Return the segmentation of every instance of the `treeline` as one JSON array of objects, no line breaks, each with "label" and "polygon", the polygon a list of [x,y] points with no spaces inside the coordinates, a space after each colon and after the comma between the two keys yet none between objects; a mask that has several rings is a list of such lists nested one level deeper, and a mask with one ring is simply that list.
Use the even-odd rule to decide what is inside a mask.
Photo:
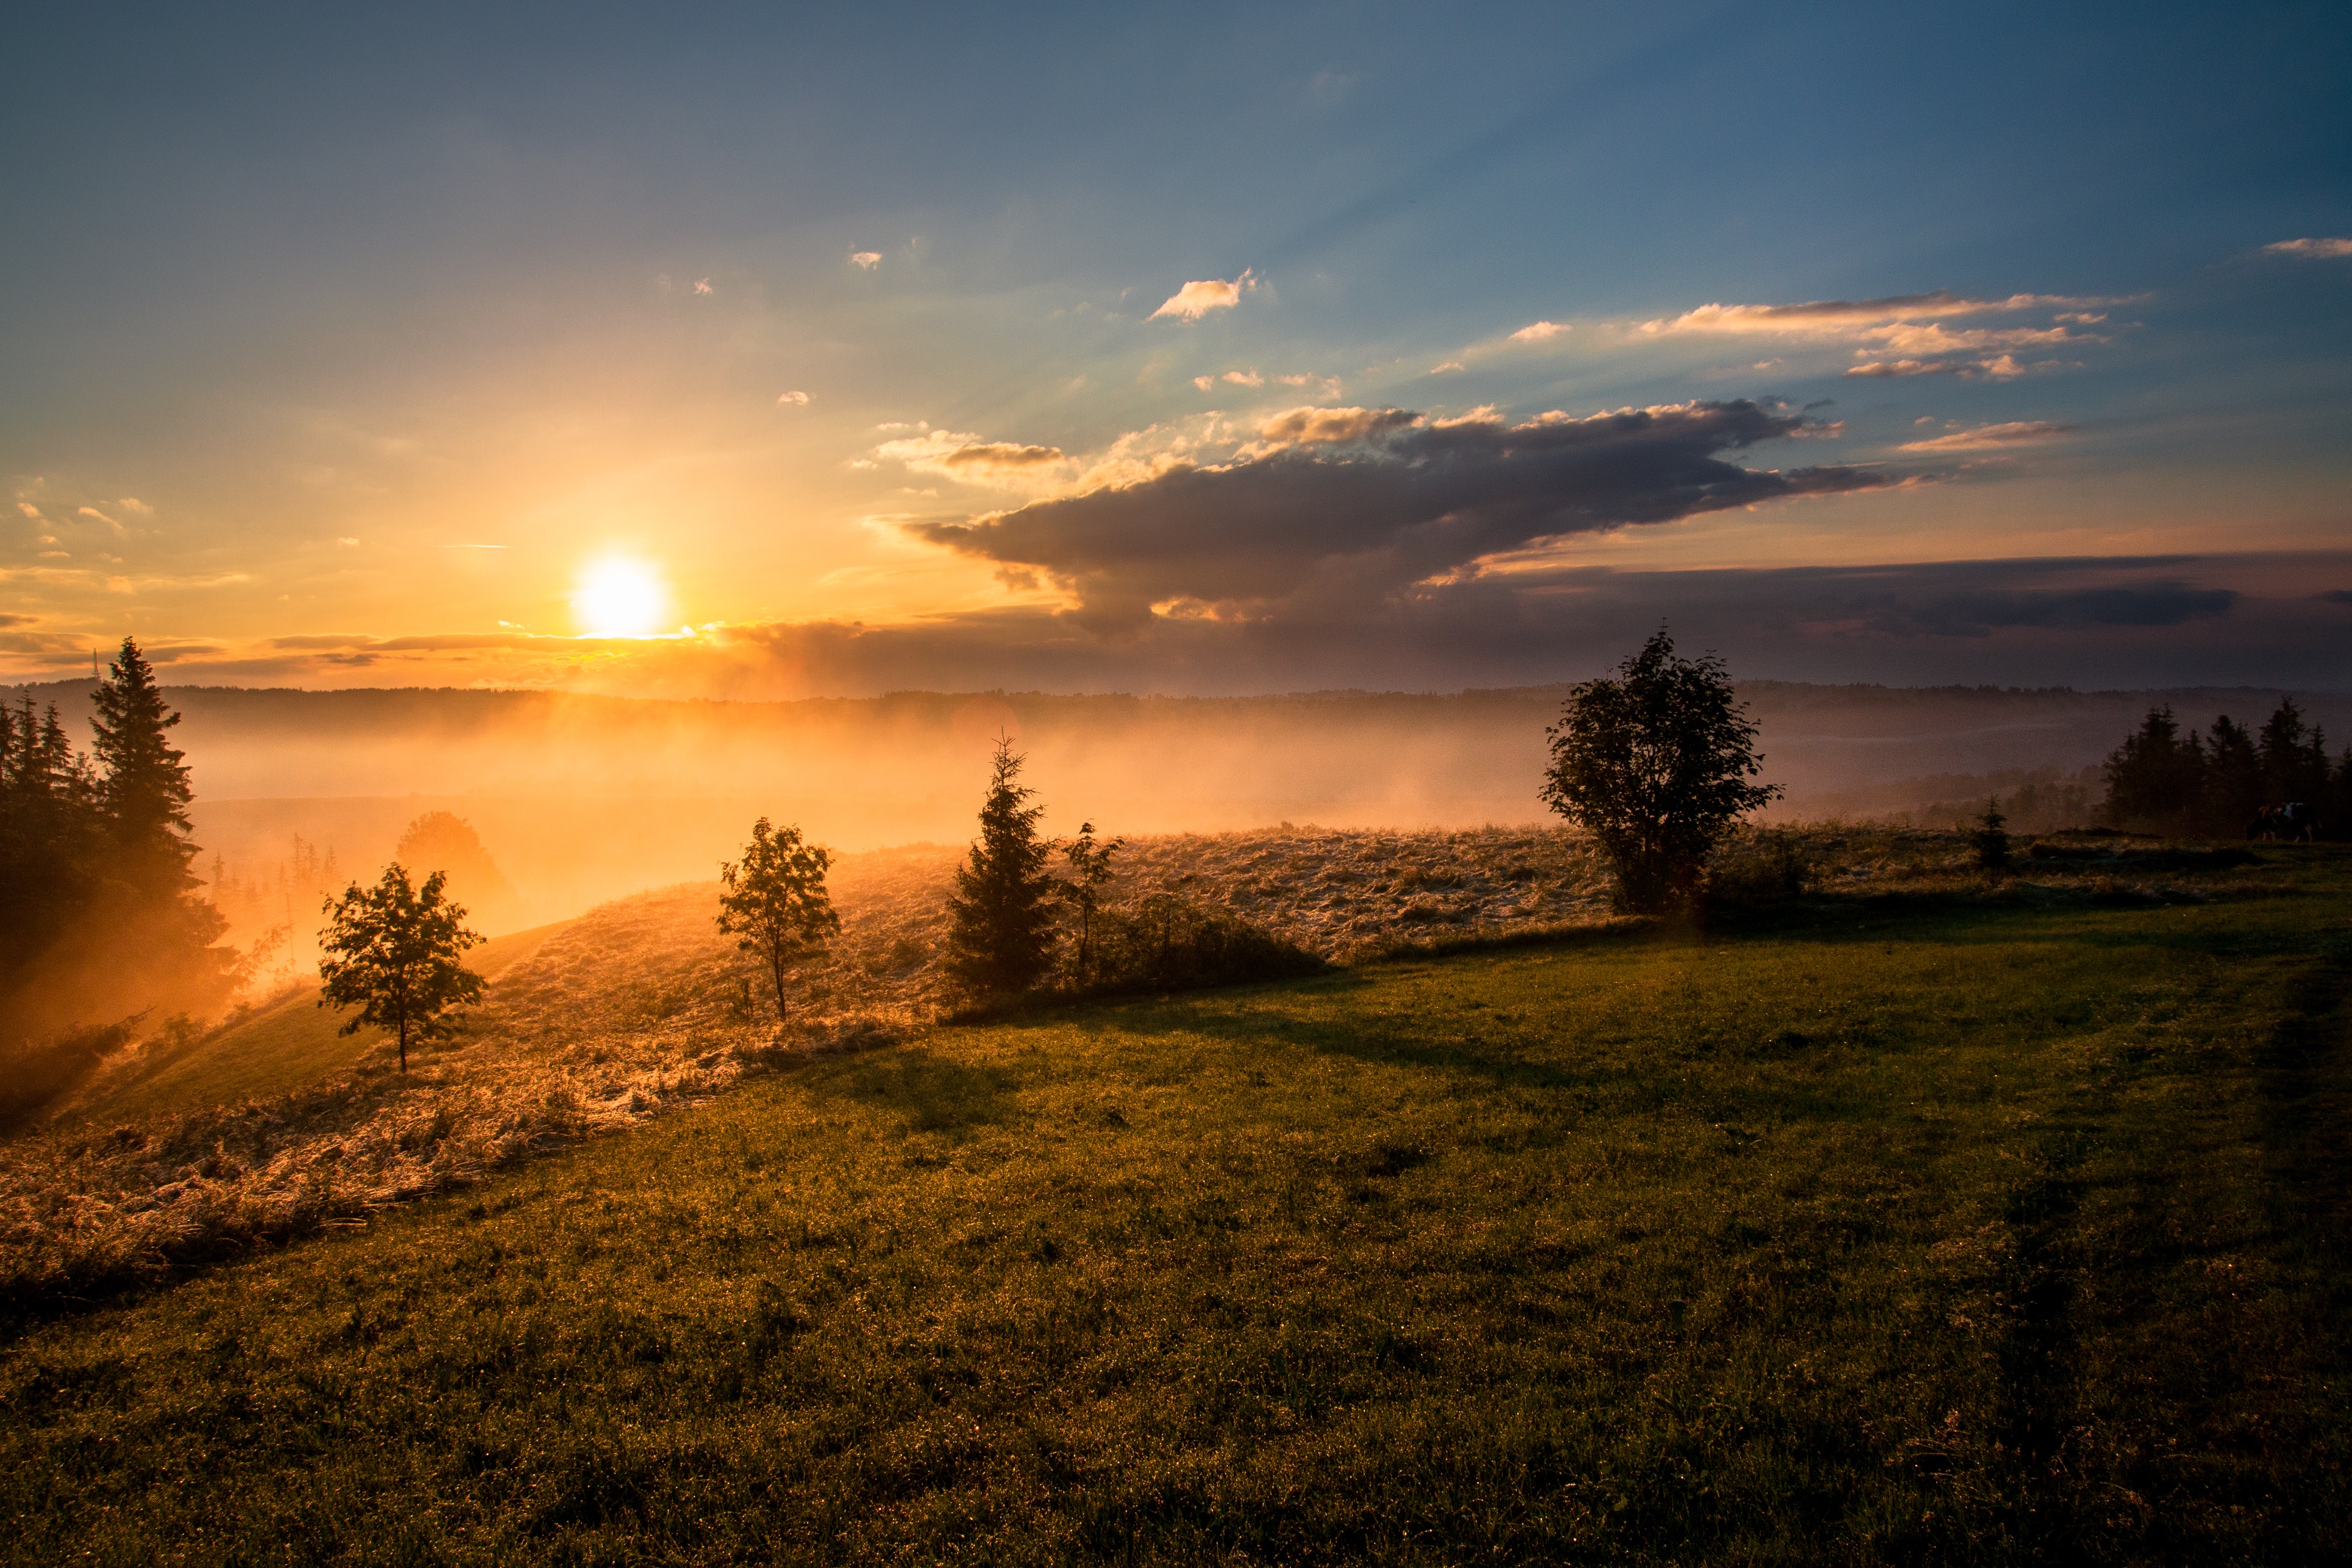
[{"label": "treeline", "polygon": [[2316,836],[2335,836],[2352,821],[2352,747],[2331,763],[2323,729],[2308,725],[2294,700],[2284,697],[2257,732],[2220,716],[2204,737],[2179,725],[2168,706],[2154,709],[2103,765],[2105,793],[2100,812],[2109,826],[2194,837],[2255,837],[2289,808],[2302,808],[2297,820]]},{"label": "treeline", "polygon": [[240,980],[237,955],[220,942],[226,924],[211,904],[196,896],[187,807],[194,797],[183,755],[167,741],[180,716],[168,709],[135,643],[128,638],[94,699],[92,749],[78,752],[53,706],[37,712],[29,695],[0,723],[0,1117],[51,1077],[93,1060],[146,1014],[206,1013],[224,1006]]}]

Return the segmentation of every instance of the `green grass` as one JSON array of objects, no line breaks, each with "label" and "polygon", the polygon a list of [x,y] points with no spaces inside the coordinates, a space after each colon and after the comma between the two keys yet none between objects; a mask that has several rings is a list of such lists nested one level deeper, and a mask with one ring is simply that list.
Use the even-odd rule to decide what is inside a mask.
[{"label": "green grass", "polygon": [[893,1051],[811,1062],[649,1129],[529,1165],[457,1197],[383,1211],[365,1228],[13,1328],[0,1369],[0,1492],[20,1562],[2302,1562],[2333,1554],[2347,1511],[2346,1116],[2352,1104],[2350,861],[2318,850],[2281,895],[2137,909],[1843,906],[1799,925],[1719,936],[1626,936],[1416,961],[1255,989],[941,1030]]},{"label": "green grass", "polygon": [[[338,1032],[352,1014],[319,1006],[316,986],[309,986],[176,1050],[160,1052],[136,1067],[88,1086],[58,1120],[100,1127],[161,1114],[190,1112],[279,1094],[320,1083],[352,1070],[367,1051],[386,1038],[380,1030],[365,1029],[345,1037]],[[491,938],[467,955],[467,967],[488,978],[532,954],[563,922]]]}]

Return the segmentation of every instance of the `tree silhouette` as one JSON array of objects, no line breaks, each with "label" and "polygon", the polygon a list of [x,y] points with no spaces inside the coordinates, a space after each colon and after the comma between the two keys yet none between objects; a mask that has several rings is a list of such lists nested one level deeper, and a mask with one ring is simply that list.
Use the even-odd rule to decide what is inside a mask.
[{"label": "tree silhouette", "polygon": [[764,816],[755,823],[753,837],[739,862],[722,862],[719,930],[738,936],[739,949],[762,957],[771,971],[780,1021],[785,1015],[785,972],[794,959],[821,948],[839,930],[840,921],[831,905],[824,880],[831,858],[828,850],[805,844],[796,826],[773,829]]},{"label": "tree silhouette", "polygon": [[1055,884],[1045,870],[1054,845],[1037,836],[1036,822],[1045,810],[1024,803],[1035,791],[1014,782],[1025,759],[1013,751],[1010,737],[1000,737],[992,759],[992,781],[979,816],[981,831],[956,876],[957,892],[949,900],[953,917],[945,967],[951,977],[973,995],[997,997],[1016,995],[1035,983],[1051,967],[1055,945],[1051,903]]},{"label": "tree silhouette", "polygon": [[1620,906],[1641,912],[1663,912],[1696,894],[1707,853],[1734,821],[1780,796],[1780,788],[1746,782],[1761,768],[1754,737],[1721,662],[1711,655],[1691,660],[1678,658],[1664,627],[1610,677],[1586,682],[1571,689],[1559,724],[1547,730],[1552,761],[1541,796],[1559,814],[1592,833],[1616,873]]},{"label": "tree silhouette", "polygon": [[125,870],[146,885],[176,893],[195,884],[187,868],[197,849],[186,837],[190,825],[186,809],[194,797],[182,752],[170,745],[165,733],[181,723],[181,715],[170,709],[154,682],[152,670],[132,638],[126,636],[107,676],[93,694],[94,756],[100,769],[99,804],[125,858]]},{"label": "tree silhouette", "polygon": [[331,925],[320,936],[321,1007],[360,1007],[362,1011],[337,1032],[349,1036],[366,1024],[393,1030],[398,1037],[400,1070],[404,1073],[409,1043],[445,1037],[453,1030],[449,1009],[480,999],[485,981],[459,963],[461,953],[483,939],[462,925],[467,911],[445,898],[445,873],[434,871],[420,887],[412,887],[407,870],[396,862],[386,867],[376,887],[364,889],[352,883],[342,896],[324,901]]}]

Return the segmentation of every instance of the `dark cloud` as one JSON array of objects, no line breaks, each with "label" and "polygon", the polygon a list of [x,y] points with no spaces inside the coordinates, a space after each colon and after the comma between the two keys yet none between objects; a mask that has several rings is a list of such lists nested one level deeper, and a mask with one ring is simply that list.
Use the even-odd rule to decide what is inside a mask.
[{"label": "dark cloud", "polygon": [[1549,414],[1515,426],[1487,416],[1435,422],[1404,410],[1317,409],[1279,415],[1265,427],[1263,443],[1224,466],[1179,464],[1138,483],[1037,502],[969,522],[907,524],[919,538],[1005,564],[1038,569],[1070,585],[1095,620],[1140,625],[1156,602],[1255,606],[1306,598],[1362,603],[1488,556],[1552,537],[1679,518],[1790,497],[1855,491],[1892,483],[1890,475],[1839,465],[1758,471],[1727,460],[1725,455],[1811,429],[1806,418],[1742,399],[1573,418]]},{"label": "dark cloud", "polygon": [[2352,606],[2352,590],[2339,590],[2323,591],[2311,597],[2321,601],[2342,605]]},{"label": "dark cloud", "polygon": [[[1741,676],[1833,682],[2103,686],[2280,682],[2302,689],[2352,688],[2352,660],[2335,605],[2276,595],[2281,568],[2264,558],[2103,558],[1761,570],[1638,571],[1595,568],[1482,576],[1394,597],[1376,606],[1301,600],[1263,615],[1227,619],[1157,615],[1136,626],[1101,627],[1082,617],[1030,608],[877,628],[839,622],[733,629],[718,646],[678,643],[632,660],[617,677],[666,694],[756,696],[869,694],[894,689],[1022,689],[1223,695],[1335,688],[1441,690],[1580,679],[1607,668],[1665,620],[1685,646],[1721,651]],[[2333,575],[2352,559],[2339,555],[2310,568]]]}]

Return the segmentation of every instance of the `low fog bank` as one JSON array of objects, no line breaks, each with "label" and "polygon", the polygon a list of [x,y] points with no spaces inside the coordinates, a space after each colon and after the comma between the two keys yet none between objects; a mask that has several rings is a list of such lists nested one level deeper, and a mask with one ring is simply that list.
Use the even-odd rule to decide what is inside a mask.
[{"label": "low fog bank", "polygon": [[[1295,822],[1337,827],[1432,828],[1538,822],[1545,737],[1568,688],[1545,686],[1440,695],[1343,693],[1255,699],[912,694],[784,703],[674,702],[527,692],[169,689],[186,720],[173,734],[193,768],[200,875],[219,868],[246,900],[239,925],[315,916],[319,883],[378,869],[415,819],[443,810],[467,821],[514,891],[497,925],[508,929],[565,917],[622,893],[709,875],[763,813],[843,850],[969,839],[995,735],[1016,736],[1054,833],[1090,820],[1108,832],[1213,831]],[[2258,724],[2283,693],[2248,688],[2097,692],[1746,683],[1741,692],[1762,727],[1767,778],[1789,790],[1773,820],[1900,815],[2052,769],[2068,776],[2102,759],[2156,703],[2201,728],[2219,712]],[[2352,736],[2352,695],[2294,694],[2339,746]],[[86,734],[89,681],[31,687]]]}]

